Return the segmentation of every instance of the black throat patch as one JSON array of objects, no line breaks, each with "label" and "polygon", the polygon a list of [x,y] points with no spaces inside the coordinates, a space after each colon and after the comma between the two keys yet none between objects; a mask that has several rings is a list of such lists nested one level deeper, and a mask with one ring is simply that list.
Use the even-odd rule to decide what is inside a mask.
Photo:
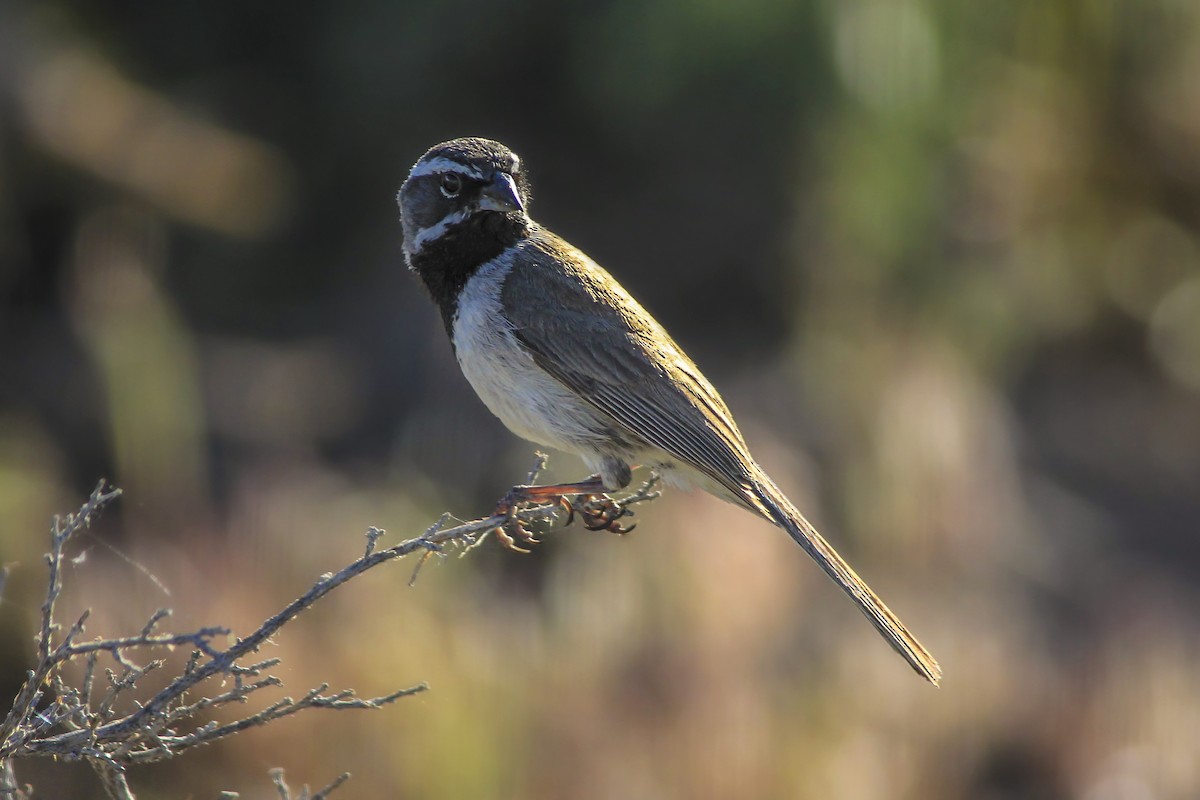
[{"label": "black throat patch", "polygon": [[528,235],[528,220],[515,213],[478,212],[472,215],[462,222],[449,228],[440,236],[425,243],[421,250],[411,256],[410,263],[439,308],[447,332],[453,343],[453,322],[458,306],[460,295],[467,282],[479,268]]}]

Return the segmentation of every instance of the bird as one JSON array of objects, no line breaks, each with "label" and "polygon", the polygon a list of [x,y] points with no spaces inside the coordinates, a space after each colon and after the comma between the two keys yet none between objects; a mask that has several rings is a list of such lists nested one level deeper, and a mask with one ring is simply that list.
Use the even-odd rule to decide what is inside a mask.
[{"label": "bird", "polygon": [[509,147],[487,138],[465,137],[434,145],[415,162],[398,192],[404,259],[437,306],[461,371],[482,401],[513,433],[536,444],[577,455],[595,475],[580,483],[528,488],[527,497],[616,491],[629,485],[635,464],[651,468],[667,485],[703,490],[739,506],[785,530],[851,599],[885,639],[917,673],[936,686],[942,673],[937,661],[781,491],[753,457],[729,409],[712,384],[659,323],[608,272],[580,250],[529,217],[531,191],[526,166]]}]

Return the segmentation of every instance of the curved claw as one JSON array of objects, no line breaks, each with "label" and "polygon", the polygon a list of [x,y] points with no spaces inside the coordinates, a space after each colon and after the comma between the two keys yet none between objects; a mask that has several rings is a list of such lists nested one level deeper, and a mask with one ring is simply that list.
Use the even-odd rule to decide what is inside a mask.
[{"label": "curved claw", "polygon": [[531,551],[517,545],[514,538],[505,530],[505,526],[497,526],[493,531],[497,539],[502,546],[514,552],[528,555]]},{"label": "curved claw", "polygon": [[569,526],[572,524],[575,518],[575,507],[565,496],[559,497],[559,505],[567,512],[567,518],[564,524],[564,527]]}]

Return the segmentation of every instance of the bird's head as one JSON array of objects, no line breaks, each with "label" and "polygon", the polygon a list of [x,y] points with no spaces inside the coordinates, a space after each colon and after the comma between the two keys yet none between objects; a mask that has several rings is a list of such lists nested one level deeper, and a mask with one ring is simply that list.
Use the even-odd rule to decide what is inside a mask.
[{"label": "bird's head", "polygon": [[397,197],[403,226],[405,256],[411,267],[415,258],[449,245],[464,256],[473,252],[485,253],[513,243],[527,232],[530,222],[527,212],[531,194],[517,155],[500,143],[482,138],[461,138],[433,146],[414,164]]}]

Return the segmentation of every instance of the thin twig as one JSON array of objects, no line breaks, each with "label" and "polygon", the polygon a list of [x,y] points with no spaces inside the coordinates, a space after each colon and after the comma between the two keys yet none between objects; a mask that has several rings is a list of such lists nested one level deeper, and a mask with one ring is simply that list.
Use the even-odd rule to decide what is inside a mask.
[{"label": "thin twig", "polygon": [[[188,731],[183,728],[213,709],[244,703],[261,691],[283,686],[281,680],[265,672],[279,664],[278,657],[241,663],[269,642],[285,625],[340,586],[376,566],[419,552],[411,580],[430,556],[444,554],[450,545],[459,545],[464,552],[481,543],[490,532],[508,524],[525,525],[555,521],[564,508],[556,503],[525,506],[454,525],[448,512],[418,536],[380,550],[384,530],[370,527],[362,556],[335,573],[322,574],[305,592],[283,607],[250,634],[222,650],[231,633],[226,627],[212,626],[185,633],[159,632],[160,624],[170,616],[170,609],[156,609],[137,635],[82,640],[90,611],[84,611],[64,633],[54,617],[62,590],[64,549],[120,491],[100,482],[78,512],[53,520],[50,551],[46,556],[48,583],[36,641],[37,660],[0,727],[0,800],[26,800],[27,790],[17,786],[11,759],[41,756],[87,760],[101,777],[110,798],[133,800],[124,772],[128,766],[169,759],[185,751],[308,709],[373,710],[428,689],[424,683],[372,698],[360,698],[350,689],[329,692],[327,683],[311,689],[298,699],[284,697],[230,723],[205,722]],[[139,681],[150,672],[165,667],[165,659],[142,657],[185,646],[191,651],[184,665],[164,687],[148,699],[138,696]],[[631,494],[616,501],[623,507],[658,497],[654,477]],[[312,796],[306,788],[297,800],[322,799],[349,779],[346,773]],[[106,652],[120,669],[104,668],[104,691],[96,686],[97,658]],[[83,660],[82,681],[73,685],[63,674],[64,665]],[[532,484],[546,465],[546,455],[539,453],[526,482]],[[214,694],[198,691],[207,679],[221,678],[223,690]],[[272,775],[282,796],[292,800],[281,771]],[[8,572],[0,568],[0,592]],[[199,699],[184,700],[195,691]]]}]

